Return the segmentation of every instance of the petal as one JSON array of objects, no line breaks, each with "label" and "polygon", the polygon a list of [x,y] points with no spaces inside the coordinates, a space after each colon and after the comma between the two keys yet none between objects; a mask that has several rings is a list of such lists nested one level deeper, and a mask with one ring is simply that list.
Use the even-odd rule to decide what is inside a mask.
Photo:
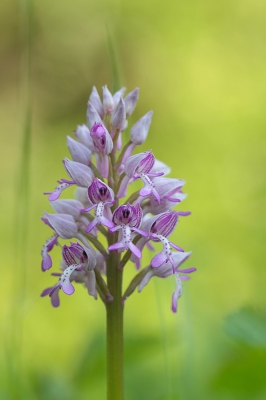
[{"label": "petal", "polygon": [[[141,162],[147,159],[148,162],[149,160],[149,156],[154,157],[151,153],[151,151],[146,151],[148,152],[143,152],[129,157],[126,161],[125,166],[125,172],[128,177],[133,178],[137,169],[141,164]],[[141,171],[142,173],[149,172],[149,169],[147,172],[145,168],[143,169],[146,171]],[[151,167],[152,169],[152,164]]]},{"label": "petal", "polygon": [[79,142],[80,142],[92,151],[94,148],[92,138],[91,139],[89,128],[84,124],[82,125],[78,125],[76,130],[74,133],[77,138],[78,138]]},{"label": "petal", "polygon": [[179,270],[178,268],[178,273],[187,273],[185,274],[194,272],[198,269],[195,268],[187,268],[189,269]]},{"label": "petal", "polygon": [[127,119],[134,111],[139,97],[139,88],[136,88],[126,96],[124,100],[125,102],[126,111],[126,115]]},{"label": "petal", "polygon": [[81,209],[80,211],[85,213],[89,212],[97,206],[97,204],[93,204],[93,205],[85,209]]},{"label": "petal", "polygon": [[117,231],[118,230],[122,228],[120,225],[118,225],[114,226],[114,227],[109,229],[112,233]]},{"label": "petal", "polygon": [[56,308],[57,307],[60,305],[59,292],[59,287],[57,287],[50,296],[51,300],[52,306]]},{"label": "petal", "polygon": [[49,254],[47,253],[43,259],[42,261],[41,268],[42,266],[42,271],[44,271],[49,270],[52,266],[52,260]]},{"label": "petal", "polygon": [[61,276],[59,284],[65,294],[69,295],[73,294],[75,290],[73,285],[72,285],[70,281],[70,277],[73,271],[77,270],[75,269],[80,269],[80,267],[83,267],[79,264],[74,264],[66,268]]},{"label": "petal", "polygon": [[164,163],[160,161],[157,159],[155,159],[155,162],[153,168],[151,170],[152,173],[161,172],[165,173],[164,174],[164,176],[167,175],[171,172],[171,168]]},{"label": "petal", "polygon": [[121,198],[125,196],[127,191],[127,187],[129,183],[130,179],[128,176],[124,176],[124,178],[122,180],[121,184],[119,188],[116,196],[117,198]]},{"label": "petal", "polygon": [[87,119],[88,127],[91,129],[94,124],[97,123],[102,123],[102,120],[100,116],[96,110],[90,102],[88,102],[87,113]]},{"label": "petal", "polygon": [[91,94],[89,98],[90,103],[91,103],[101,118],[105,117],[104,116],[104,112],[101,100],[97,90],[95,86],[94,85]]},{"label": "petal", "polygon": [[92,153],[90,149],[83,144],[76,141],[69,136],[67,136],[67,145],[73,160],[74,161],[87,165],[89,165],[91,160],[91,155]]},{"label": "petal", "polygon": [[151,265],[153,268],[157,268],[161,266],[165,261],[166,263],[166,259],[165,252],[163,251],[155,255],[151,261]]},{"label": "petal", "polygon": [[49,223],[56,232],[60,237],[65,239],[69,239],[74,237],[78,230],[76,223],[72,215],[64,214],[52,214],[44,213],[45,218],[47,219]]},{"label": "petal", "polygon": [[113,97],[109,90],[108,89],[106,84],[102,89],[103,89],[103,108],[105,113],[112,113],[112,112],[114,108],[114,102]]},{"label": "petal", "polygon": [[147,137],[151,122],[153,113],[153,111],[149,111],[148,113],[144,115],[141,119],[136,122],[131,129],[131,142],[137,145],[143,144]]},{"label": "petal", "polygon": [[113,251],[111,250],[125,249],[125,245],[124,242],[118,242],[108,247],[108,250]]},{"label": "petal", "polygon": [[90,232],[97,224],[97,222],[98,222],[96,218],[88,224],[86,228],[86,233]]},{"label": "petal", "polygon": [[169,241],[170,245],[177,250],[181,252],[184,252],[184,250],[180,247],[176,245],[172,242]]},{"label": "petal", "polygon": [[114,106],[116,106],[121,97],[123,97],[126,90],[125,86],[124,88],[123,86],[121,89],[116,92],[113,96]]},{"label": "petal", "polygon": [[113,228],[115,226],[113,222],[106,218],[107,217],[102,216],[100,219],[101,223],[105,226],[109,228]]},{"label": "petal", "polygon": [[147,237],[150,235],[148,233],[144,231],[137,228],[131,228],[132,231],[136,232],[141,235],[145,237]]},{"label": "petal", "polygon": [[120,99],[112,114],[111,119],[111,126],[114,128],[120,130],[118,131],[122,131],[123,128],[125,123],[126,117],[126,108],[124,100],[121,97]]},{"label": "petal", "polygon": [[59,185],[55,188],[53,192],[47,192],[43,193],[46,195],[50,195],[49,197],[49,201],[53,201],[57,200],[60,196],[62,192],[62,191],[66,189],[74,184],[74,181],[73,183],[69,182],[69,183],[61,181],[59,181]]},{"label": "petal", "polygon": [[62,285],[62,289],[65,294],[69,295],[73,294],[75,290],[74,286],[70,283],[70,281],[68,282],[64,282]]},{"label": "petal", "polygon": [[141,292],[143,288],[147,285],[150,280],[154,275],[153,271],[148,271],[145,275],[143,279],[141,281],[138,287],[138,292]]},{"label": "petal", "polygon": [[72,199],[67,199],[65,200],[58,200],[51,202],[51,205],[55,212],[58,213],[68,214],[73,216],[76,220],[80,215],[82,207],[83,209],[83,205],[80,201]]},{"label": "petal", "polygon": [[129,248],[134,255],[139,259],[143,258],[142,257],[142,254],[138,247],[131,242],[128,245]]},{"label": "petal", "polygon": [[92,182],[94,178],[94,175],[92,171],[88,166],[75,161],[72,161],[66,158],[63,159],[63,163],[64,165],[66,170],[73,180],[77,185],[78,186],[84,187],[88,187]]},{"label": "petal", "polygon": [[178,300],[182,294],[182,285],[180,277],[179,278],[178,274],[175,274],[176,282],[176,289],[173,294],[172,297],[172,310],[175,314],[177,312],[178,306]]},{"label": "petal", "polygon": [[100,172],[104,178],[108,178],[109,172],[109,158],[107,154],[103,154],[102,157],[101,163],[98,168]]},{"label": "petal", "polygon": [[50,293],[53,288],[54,287],[49,287],[45,289],[44,289],[42,293],[41,292],[41,297],[44,297],[50,294]]},{"label": "petal", "polygon": [[96,278],[95,273],[94,271],[88,271],[86,274],[87,279],[86,280],[86,286],[88,290],[89,295],[93,296],[96,300],[97,298],[96,282]]},{"label": "petal", "polygon": [[152,191],[152,189],[148,187],[145,187],[141,189],[139,193],[142,197],[145,197],[150,195]]},{"label": "petal", "polygon": [[191,252],[174,252],[172,255],[172,256],[174,260],[175,268],[178,268],[182,263],[188,259],[191,254]]},{"label": "petal", "polygon": [[177,305],[178,295],[176,291],[174,293],[173,291],[172,298],[172,306],[171,308],[174,313],[178,312],[177,311]]}]

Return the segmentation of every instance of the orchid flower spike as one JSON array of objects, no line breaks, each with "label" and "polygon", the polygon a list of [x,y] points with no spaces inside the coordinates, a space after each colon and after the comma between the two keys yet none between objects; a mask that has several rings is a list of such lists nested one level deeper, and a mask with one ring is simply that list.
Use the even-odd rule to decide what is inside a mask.
[{"label": "orchid flower spike", "polygon": [[[63,158],[63,165],[69,177],[58,181],[58,185],[52,192],[47,192],[54,214],[44,213],[42,221],[52,230],[52,234],[42,247],[42,272],[52,269],[51,251],[58,245],[62,249],[61,272],[51,274],[58,277],[56,285],[46,288],[40,296],[49,296],[54,307],[58,307],[60,303],[59,296],[61,290],[69,296],[74,292],[74,282],[83,284],[90,295],[96,299],[98,295],[105,304],[114,300],[118,304],[123,304],[126,298],[138,287],[140,292],[153,276],[164,278],[174,274],[176,281],[176,288],[172,297],[172,310],[176,313],[178,300],[182,292],[182,280],[188,279],[187,274],[194,272],[195,267],[180,271],[179,267],[190,255],[168,239],[176,227],[179,217],[189,215],[190,212],[173,211],[174,206],[187,197],[182,191],[185,180],[166,177],[171,171],[171,167],[156,159],[151,150],[133,154],[134,149],[146,141],[154,112],[150,111],[133,123],[129,121],[138,101],[139,91],[137,87],[126,95],[124,87],[112,94],[105,84],[101,97],[94,86],[88,100],[86,116],[88,124],[78,125],[74,133],[74,138],[67,136],[66,142],[71,158]],[[147,249],[154,251],[153,242],[162,242],[162,250],[153,254],[149,265],[137,273],[122,296],[121,292],[123,283],[120,278],[115,281],[121,286],[117,292],[112,285],[118,274],[130,259],[140,270],[143,251]],[[120,201],[126,194],[129,185],[136,180],[141,180],[140,190],[132,192],[127,201]],[[65,189],[75,186],[74,198],[58,199]],[[122,133],[131,126],[129,134]],[[113,307],[106,307],[108,313]],[[127,136],[127,143],[122,143]],[[93,210],[93,215],[89,214]]]},{"label": "orchid flower spike", "polygon": [[123,251],[129,248],[135,256],[140,259],[142,257],[141,252],[132,242],[132,232],[135,232],[143,236],[147,237],[148,233],[143,231],[139,229],[142,219],[142,210],[139,204],[133,206],[128,203],[127,205],[123,205],[117,208],[114,212],[113,217],[114,227],[110,229],[111,233],[121,229],[122,233],[122,237],[121,241],[114,244],[108,247],[108,250],[118,250]]},{"label": "orchid flower spike", "polygon": [[90,232],[97,224],[102,224],[109,228],[114,227],[114,223],[104,215],[105,207],[106,205],[110,206],[110,205],[114,204],[114,193],[112,189],[106,184],[102,181],[100,179],[96,178],[88,188],[88,198],[93,205],[81,211],[88,212],[95,208],[95,216],[94,220],[89,223],[86,229],[86,232]]}]

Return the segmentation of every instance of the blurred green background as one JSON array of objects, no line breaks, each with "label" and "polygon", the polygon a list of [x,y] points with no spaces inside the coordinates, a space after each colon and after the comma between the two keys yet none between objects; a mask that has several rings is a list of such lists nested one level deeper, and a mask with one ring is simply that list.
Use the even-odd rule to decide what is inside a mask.
[{"label": "blurred green background", "polygon": [[[172,167],[171,176],[186,179],[185,192],[190,195],[177,209],[192,211],[192,216],[181,221],[172,238],[175,243],[194,252],[186,266],[196,266],[198,270],[185,285],[177,315],[170,312],[171,295],[175,285],[174,280],[153,280],[140,294],[136,293],[127,301],[125,312],[125,391],[127,400],[266,399],[266,301],[265,290],[266,156],[265,117],[266,95],[266,5],[262,0],[237,0],[223,1],[197,0],[140,1],[118,0],[34,1],[29,9],[30,2],[13,0],[0,3],[1,90],[0,94],[1,124],[1,253],[1,346],[0,399],[80,400],[105,398],[105,311],[100,301],[95,301],[78,285],[73,296],[61,296],[61,307],[53,310],[47,298],[41,299],[40,294],[44,288],[53,284],[54,278],[40,271],[40,250],[50,231],[40,221],[41,212],[51,210],[43,192],[54,188],[56,180],[64,176],[61,159],[68,154],[66,136],[71,134],[78,124],[85,123],[86,104],[93,84],[100,90],[105,83],[112,89],[113,81],[107,42],[108,30],[115,46],[121,83],[130,90],[140,87],[140,98],[130,125],[152,108],[154,115],[148,139],[143,149],[153,149],[155,156]],[[127,265],[127,281],[134,275],[133,265]]]}]

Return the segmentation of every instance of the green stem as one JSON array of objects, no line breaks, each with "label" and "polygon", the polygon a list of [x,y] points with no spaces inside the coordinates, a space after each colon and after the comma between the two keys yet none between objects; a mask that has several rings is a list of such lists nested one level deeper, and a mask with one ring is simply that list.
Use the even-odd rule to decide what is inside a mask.
[{"label": "green stem", "polygon": [[[116,251],[112,251],[109,255],[107,270],[107,284],[111,294],[114,298],[113,301],[106,303],[107,320],[107,400],[124,400],[123,379],[123,316],[122,293],[122,283],[123,271],[118,268],[120,260],[120,254]],[[109,238],[110,244],[115,242],[116,234]]]}]

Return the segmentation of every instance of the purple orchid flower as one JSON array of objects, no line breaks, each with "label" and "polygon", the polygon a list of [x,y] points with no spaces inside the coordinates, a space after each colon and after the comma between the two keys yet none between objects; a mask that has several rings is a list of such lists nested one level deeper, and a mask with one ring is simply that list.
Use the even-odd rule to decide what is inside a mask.
[{"label": "purple orchid flower", "polygon": [[[178,216],[185,216],[190,214],[190,212],[186,212],[168,211],[169,212],[162,213],[146,219],[142,225],[142,230],[149,232],[149,238],[141,238],[137,244],[137,246],[141,251],[151,238],[152,241],[158,242],[160,241],[163,245],[163,250],[159,253],[155,255],[151,261],[151,265],[153,268],[157,268],[166,262],[170,261],[173,268],[172,247],[181,252],[184,252],[184,250],[178,246],[168,240],[167,237],[171,235],[178,221]],[[140,264],[138,260],[132,255],[131,261],[135,263],[138,270],[140,268]]]},{"label": "purple orchid flower", "polygon": [[141,189],[139,193],[142,197],[153,195],[160,204],[160,197],[158,193],[155,188],[155,186],[150,177],[155,177],[162,176],[164,172],[154,173],[150,172],[153,167],[155,162],[155,158],[151,151],[146,152],[140,153],[132,156],[128,158],[125,164],[125,173],[126,175],[123,180],[117,195],[118,198],[124,196],[125,189],[131,179],[136,179],[140,178],[144,184],[144,188]]},{"label": "purple orchid flower", "polygon": [[44,217],[41,218],[43,222],[56,232],[55,234],[47,240],[45,244],[43,245],[41,253],[42,257],[42,270],[45,271],[52,267],[52,259],[48,253],[52,250],[54,246],[58,244],[57,239],[60,237],[64,239],[68,239],[72,238],[77,234],[78,230],[76,223],[72,215],[64,214],[52,214],[44,213]]},{"label": "purple orchid flower", "polygon": [[62,180],[58,181],[59,185],[55,188],[53,192],[45,192],[44,195],[50,195],[49,198],[50,202],[58,199],[62,192],[64,190],[73,185],[76,185],[80,187],[88,187],[94,178],[94,175],[91,169],[87,166],[83,164],[78,162],[72,161],[64,157],[63,163],[66,170],[72,179],[73,180],[60,179]]},{"label": "purple orchid flower", "polygon": [[121,241],[114,244],[108,247],[108,250],[118,250],[122,251],[128,249],[130,249],[135,256],[139,259],[142,257],[141,251],[139,250],[137,246],[132,243],[132,232],[136,232],[143,236],[147,237],[148,233],[138,229],[141,224],[142,218],[142,210],[139,204],[133,206],[128,203],[127,205],[122,205],[115,210],[113,216],[113,221],[117,225],[109,230],[112,232],[114,232],[120,229],[122,230],[122,237]]},{"label": "purple orchid flower", "polygon": [[172,209],[176,204],[180,202],[188,196],[182,192],[182,187],[185,183],[185,181],[177,179],[169,178],[161,177],[163,178],[157,178],[154,182],[155,187],[160,197],[160,203],[158,203],[154,197],[150,197],[148,203],[144,209],[144,213],[150,212],[156,215],[167,211]]},{"label": "purple orchid flower", "polygon": [[169,261],[172,265],[174,271],[174,262],[172,256],[172,247],[181,252],[184,252],[184,250],[166,238],[171,235],[178,221],[179,215],[185,216],[190,215],[190,212],[182,212],[170,211],[158,215],[153,217],[146,221],[143,225],[143,229],[149,231],[151,239],[156,242],[160,241],[163,245],[163,250],[159,253],[155,255],[151,261],[151,266],[154,268],[158,268],[164,263]]},{"label": "purple orchid flower", "polygon": [[64,260],[68,267],[69,266],[73,264],[78,264],[82,265],[83,269],[87,271],[90,271],[94,269],[96,265],[96,259],[94,253],[94,251],[88,247],[83,246],[78,243],[71,243],[70,246],[64,245],[62,248],[62,255]]},{"label": "purple orchid flower", "polygon": [[109,166],[109,158],[108,156],[111,152],[113,148],[113,142],[111,137],[108,131],[102,123],[95,123],[90,130],[90,134],[93,140],[94,145],[94,149],[96,153],[95,155],[97,166],[104,178],[108,178]]},{"label": "purple orchid flower", "polygon": [[174,271],[172,267],[169,263],[163,263],[160,267],[149,270],[141,281],[138,288],[139,293],[145,287],[153,276],[156,276],[162,278],[166,278],[173,275],[174,272],[176,281],[176,289],[173,293],[172,298],[172,310],[174,313],[177,312],[178,299],[179,299],[182,293],[182,280],[188,280],[191,278],[185,275],[179,275],[182,274],[189,274],[197,270],[194,268],[189,268],[181,270],[179,268],[182,263],[190,256],[191,252],[185,252],[183,253],[173,253],[172,257],[174,265]]},{"label": "purple orchid flower", "polygon": [[[95,296],[96,290],[96,286],[95,275],[93,270],[96,265],[96,260],[92,249],[82,246],[78,243],[71,243],[71,245],[69,246],[64,245],[62,249],[63,263],[63,268],[65,268],[62,274],[52,274],[55,276],[60,276],[59,281],[54,287],[51,287],[44,290],[41,295],[43,297],[47,295],[51,298],[53,307],[59,306],[59,290],[61,289],[65,294],[69,295],[73,294],[75,290],[73,284],[72,286],[71,280],[86,283],[88,288],[88,278],[90,278],[94,284],[94,290],[91,290],[93,296]],[[76,270],[76,276],[74,275]]]},{"label": "purple orchid flower", "polygon": [[94,220],[89,223],[86,229],[86,232],[90,232],[97,224],[102,224],[109,228],[114,227],[114,223],[104,215],[105,207],[106,205],[110,205],[114,204],[114,193],[112,189],[106,184],[102,181],[100,179],[96,178],[88,188],[88,198],[93,205],[81,211],[88,212],[95,208],[95,216]]}]

